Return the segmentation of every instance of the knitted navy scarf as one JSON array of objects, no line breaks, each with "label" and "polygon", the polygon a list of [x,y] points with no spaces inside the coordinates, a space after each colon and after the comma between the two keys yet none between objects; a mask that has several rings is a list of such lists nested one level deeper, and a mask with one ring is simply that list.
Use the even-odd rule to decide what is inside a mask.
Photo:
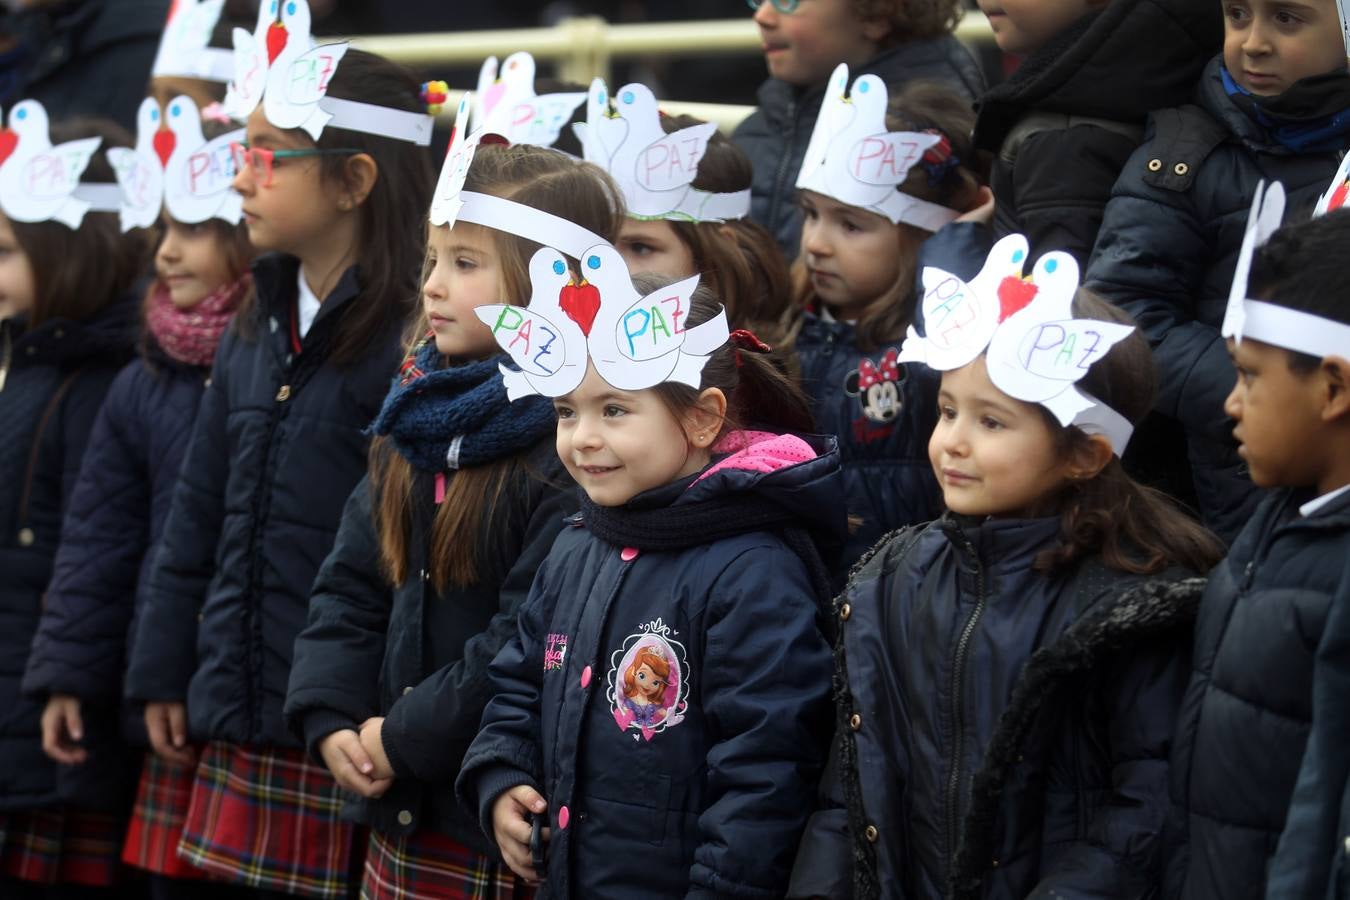
[{"label": "knitted navy scarf", "polygon": [[1344,148],[1350,131],[1350,73],[1339,71],[1302,79],[1281,94],[1269,97],[1254,95],[1235,82],[1225,67],[1220,69],[1225,93],[1251,119],[1264,127],[1275,141],[1295,154],[1337,151]]},{"label": "knitted navy scarf", "polygon": [[432,473],[482,464],[527,450],[554,429],[556,420],[550,401],[538,395],[509,402],[498,365],[506,356],[448,367],[432,340],[419,343],[412,354],[417,375],[393,387],[368,432],[389,436],[398,452],[416,469]]}]

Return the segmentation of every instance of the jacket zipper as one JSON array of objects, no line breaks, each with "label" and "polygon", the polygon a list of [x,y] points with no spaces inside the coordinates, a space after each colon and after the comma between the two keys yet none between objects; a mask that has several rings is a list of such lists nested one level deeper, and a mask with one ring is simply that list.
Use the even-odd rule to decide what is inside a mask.
[{"label": "jacket zipper", "polygon": [[983,613],[986,602],[985,580],[983,567],[969,539],[963,536],[964,548],[976,565],[976,604],[961,631],[953,656],[953,672],[952,713],[954,736],[949,762],[949,777],[947,787],[946,808],[949,869],[956,852],[959,835],[959,823],[957,817],[959,794],[961,783],[961,755],[964,741],[962,713],[962,704],[966,659],[973,634]]}]

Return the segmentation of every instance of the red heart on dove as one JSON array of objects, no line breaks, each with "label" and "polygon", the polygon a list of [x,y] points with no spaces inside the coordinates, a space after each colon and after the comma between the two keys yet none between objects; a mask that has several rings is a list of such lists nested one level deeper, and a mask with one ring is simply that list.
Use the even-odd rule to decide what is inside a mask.
[{"label": "red heart on dove", "polygon": [[568,284],[561,289],[559,297],[559,306],[568,316],[580,326],[583,333],[588,336],[601,304],[600,294],[595,286],[587,282],[580,284]]},{"label": "red heart on dove", "polygon": [[17,134],[12,130],[8,128],[0,129],[0,163],[3,163],[12,153],[16,147],[19,139]]},{"label": "red heart on dove", "polygon": [[159,157],[162,166],[166,167],[170,157],[176,146],[176,134],[166,129],[157,131],[153,135],[152,143],[155,153]]},{"label": "red heart on dove", "polygon": [[1350,182],[1344,182],[1336,188],[1328,204],[1328,211],[1340,209],[1345,203],[1347,198],[1347,194],[1350,193]]},{"label": "red heart on dove", "polygon": [[1038,292],[1037,286],[1033,283],[1025,281],[1015,276],[1008,276],[1003,279],[998,288],[998,295],[1000,303],[1000,311],[999,322],[1003,321],[1029,304]]},{"label": "red heart on dove", "polygon": [[499,102],[506,89],[506,85],[502,81],[498,81],[486,89],[483,93],[483,104],[485,111],[490,112],[494,109]]},{"label": "red heart on dove", "polygon": [[288,35],[285,25],[279,22],[273,22],[269,28],[266,37],[266,46],[268,55],[269,65],[274,62],[286,46],[288,41]]}]

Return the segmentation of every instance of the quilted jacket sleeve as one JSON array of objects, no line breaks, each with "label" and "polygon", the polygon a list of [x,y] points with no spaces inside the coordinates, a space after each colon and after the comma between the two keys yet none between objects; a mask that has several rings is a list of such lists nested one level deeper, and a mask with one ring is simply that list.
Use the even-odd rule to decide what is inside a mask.
[{"label": "quilted jacket sleeve", "polygon": [[818,809],[808,819],[793,869],[787,897],[802,900],[819,897],[835,900],[848,900],[852,895],[852,859],[853,841],[849,826],[847,809],[838,769],[839,757],[837,735],[819,787]]}]

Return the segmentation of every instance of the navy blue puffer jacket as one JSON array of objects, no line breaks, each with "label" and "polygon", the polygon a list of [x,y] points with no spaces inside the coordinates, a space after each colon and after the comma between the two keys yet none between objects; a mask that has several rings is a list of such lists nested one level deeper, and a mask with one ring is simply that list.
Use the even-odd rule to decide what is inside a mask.
[{"label": "navy blue puffer jacket", "polygon": [[1284,826],[1309,735],[1313,706],[1314,659],[1350,552],[1350,494],[1343,494],[1310,517],[1299,516],[1298,506],[1312,498],[1309,492],[1281,490],[1267,495],[1224,559],[1212,572],[1197,619],[1193,671],[1180,718],[1172,757],[1174,810],[1165,896],[1190,900],[1254,900],[1265,896],[1266,875]]},{"label": "navy blue puffer jacket", "polygon": [[297,354],[293,351],[290,325],[296,309],[298,262],[293,256],[263,256],[252,267],[258,298],[253,338],[232,327],[223,338],[194,428],[165,529],[165,539],[154,564],[126,680],[127,696],[140,701],[186,701],[192,738],[261,746],[298,744],[281,719],[295,639],[304,626],[314,576],[331,549],[347,497],[366,471],[368,440],[362,431],[376,415],[401,357],[401,322],[392,316],[361,358],[343,368],[332,363],[328,352],[334,330],[352,304],[388,301],[360,295],[356,269],[349,269],[323,303]]},{"label": "navy blue puffer jacket", "polygon": [[[467,756],[456,789],[476,809],[490,835],[492,801],[515,784],[532,783],[548,799],[552,836],[548,851],[546,895],[557,898],[781,897],[828,741],[829,648],[817,628],[818,597],[807,567],[779,531],[752,530],[673,552],[618,547],[594,535],[580,513],[561,534],[535,580],[516,635],[490,668],[496,692]],[[689,478],[630,500],[628,508],[661,509],[674,519],[699,503],[745,495],[772,503],[837,540],[843,529],[837,456],[827,438],[818,440],[819,457],[766,474],[724,469],[689,487]]]},{"label": "navy blue puffer jacket", "polygon": [[[117,373],[133,352],[138,303],[130,294],[85,322],[53,320],[25,332],[15,320],[0,322],[0,454],[0,811],[27,809],[68,801],[97,806],[98,798],[88,794],[83,774],[58,766],[41,751],[40,716],[46,699],[20,693],[21,682],[52,574],[64,513],[69,506],[97,412]],[[118,725],[116,705],[86,717],[86,731],[117,734]]]},{"label": "navy blue puffer jacket", "polygon": [[799,358],[803,388],[810,396],[817,429],[837,436],[843,473],[844,497],[848,512],[861,520],[846,544],[837,576],[840,584],[849,567],[887,533],[898,528],[935,519],[943,509],[941,493],[932,472],[926,446],[936,423],[938,374],[924,366],[894,362],[901,341],[867,355],[858,350],[852,325],[807,313],[794,346]]},{"label": "navy blue puffer jacket", "polygon": [[[82,701],[82,712],[115,709],[121,705],[123,675],[154,549],[161,541],[170,501],[208,370],[172,362],[152,344],[146,358],[132,361],[118,374],[93,425],[92,434],[66,516],[51,583],[23,683],[24,692],[43,698],[53,694],[72,694]],[[123,711],[121,734],[89,734],[84,741],[90,760],[81,766],[98,796],[116,797],[124,790],[119,767],[128,753],[123,736],[139,747],[147,745],[140,710],[129,705]]]},{"label": "navy blue puffer jacket", "polygon": [[[1156,411],[1184,426],[1192,478],[1205,524],[1230,543],[1247,521],[1259,498],[1238,456],[1223,404],[1236,376],[1219,331],[1253,194],[1259,181],[1281,180],[1289,196],[1287,209],[1309,208],[1337,170],[1339,154],[1328,152],[1297,155],[1279,144],[1227,96],[1221,79],[1222,59],[1217,57],[1208,65],[1197,89],[1196,106],[1154,113],[1145,142],[1131,157],[1114,187],[1085,279],[1086,285],[1131,314],[1152,344],[1159,375]],[[1171,456],[1173,448],[1158,448],[1157,453]]]},{"label": "navy blue puffer jacket", "polygon": [[1034,570],[1036,555],[1058,542],[1060,519],[974,519],[949,514],[935,523],[895,534],[859,567],[837,604],[840,633],[836,654],[839,702],[836,750],[822,786],[824,808],[813,817],[796,864],[790,896],[845,898],[1140,898],[1153,896],[1160,874],[1161,847],[1157,838],[1167,811],[1167,754],[1188,668],[1190,629],[1202,582],[1125,575],[1091,558],[1059,577]]}]

